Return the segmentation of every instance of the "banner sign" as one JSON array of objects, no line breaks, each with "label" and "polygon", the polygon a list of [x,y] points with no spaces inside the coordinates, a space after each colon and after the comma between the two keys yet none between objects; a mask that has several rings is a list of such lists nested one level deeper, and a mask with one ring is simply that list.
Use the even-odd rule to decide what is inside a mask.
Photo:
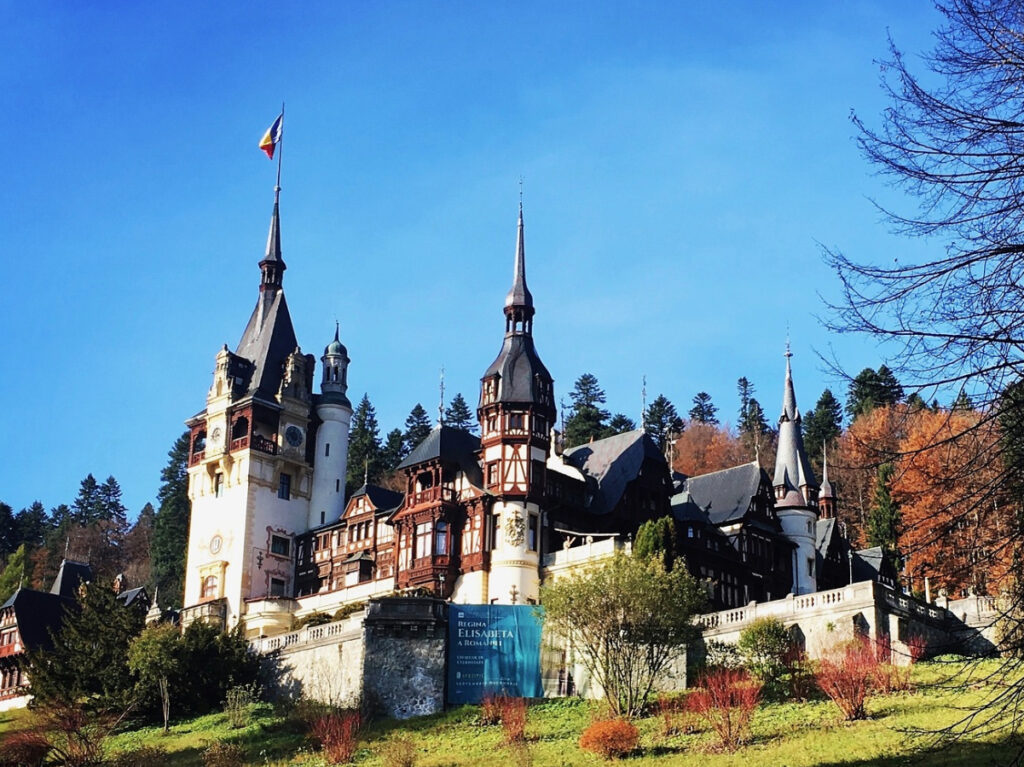
[{"label": "banner sign", "polygon": [[448,643],[448,702],[456,704],[479,703],[485,694],[504,694],[515,697],[542,697],[540,658],[542,619],[541,608],[530,605],[473,605],[451,604],[449,608]]}]

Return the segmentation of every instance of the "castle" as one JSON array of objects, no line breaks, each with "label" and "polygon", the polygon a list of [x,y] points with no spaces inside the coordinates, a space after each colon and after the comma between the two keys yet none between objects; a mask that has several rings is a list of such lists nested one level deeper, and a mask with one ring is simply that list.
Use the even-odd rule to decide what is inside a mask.
[{"label": "castle", "polygon": [[187,421],[191,434],[188,473],[192,509],[182,621],[213,620],[229,627],[243,622],[250,637],[272,636],[289,630],[295,620],[316,613],[331,615],[344,608],[392,592],[425,592],[459,604],[536,604],[544,578],[588,559],[584,554],[624,545],[645,521],[673,514],[685,532],[682,544],[688,569],[707,581],[712,604],[723,609],[849,583],[860,572],[878,578],[882,559],[852,553],[834,520],[835,496],[827,480],[819,487],[803,445],[788,350],[774,479],[756,462],[701,477],[674,475],[660,451],[641,429],[562,451],[559,445],[553,381],[532,338],[536,307],[527,284],[523,210],[519,209],[512,284],[504,300],[504,334],[497,357],[482,373],[477,413],[481,437],[440,423],[398,466],[404,493],[366,484],[344,498],[352,404],[347,396],[350,357],[337,332],[320,357],[319,392],[314,389],[316,359],[299,348],[284,295],[279,200],[275,198],[255,308],[235,351],[220,350],[204,410]]}]

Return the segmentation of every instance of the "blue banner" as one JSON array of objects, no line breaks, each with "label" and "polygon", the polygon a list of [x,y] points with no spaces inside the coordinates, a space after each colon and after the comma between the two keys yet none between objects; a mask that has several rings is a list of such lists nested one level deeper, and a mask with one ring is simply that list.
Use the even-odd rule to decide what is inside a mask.
[{"label": "blue banner", "polygon": [[471,605],[451,604],[449,608],[448,675],[448,703],[479,703],[485,694],[504,694],[516,697],[542,697],[540,658],[542,619],[541,608],[530,605]]}]

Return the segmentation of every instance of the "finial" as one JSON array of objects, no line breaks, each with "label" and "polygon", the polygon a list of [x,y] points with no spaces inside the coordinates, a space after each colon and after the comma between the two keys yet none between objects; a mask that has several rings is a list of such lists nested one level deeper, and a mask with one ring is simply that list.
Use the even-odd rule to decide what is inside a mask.
[{"label": "finial", "polygon": [[828,482],[827,454],[827,441],[823,441],[823,482]]},{"label": "finial", "polygon": [[364,462],[364,486],[368,486],[368,457]]},{"label": "finial", "polygon": [[442,364],[440,371],[440,378],[439,385],[440,395],[438,409],[438,425],[441,426],[444,422],[444,405],[445,383],[445,369]]},{"label": "finial", "polygon": [[341,340],[339,338],[339,333],[340,325],[338,320],[336,318],[336,326],[334,339],[336,342]]},{"label": "finial", "polygon": [[520,210],[522,210],[523,200],[523,177],[521,174],[519,177],[519,200]]},{"label": "finial", "polygon": [[754,447],[755,445],[755,463],[760,467],[759,445],[759,441],[756,441]]},{"label": "finial", "polygon": [[69,554],[70,536],[67,536],[66,539],[65,550],[64,555],[64,559],[67,559]]}]

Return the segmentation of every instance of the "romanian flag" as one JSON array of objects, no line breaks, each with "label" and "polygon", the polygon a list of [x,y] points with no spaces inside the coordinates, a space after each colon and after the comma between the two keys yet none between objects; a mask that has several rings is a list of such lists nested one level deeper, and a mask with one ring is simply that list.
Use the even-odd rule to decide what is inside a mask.
[{"label": "romanian flag", "polygon": [[283,111],[265,133],[259,144],[259,148],[267,154],[268,158],[273,159],[275,150],[282,137]]}]

